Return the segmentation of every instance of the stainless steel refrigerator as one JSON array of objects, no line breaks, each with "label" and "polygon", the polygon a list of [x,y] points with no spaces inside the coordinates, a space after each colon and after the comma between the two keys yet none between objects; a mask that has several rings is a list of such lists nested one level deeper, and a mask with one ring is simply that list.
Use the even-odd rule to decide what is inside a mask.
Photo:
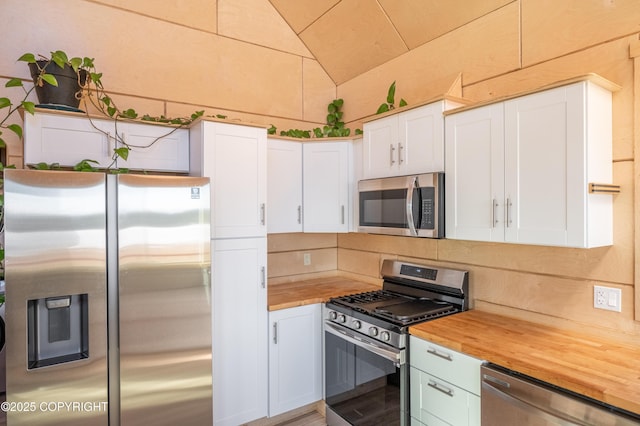
[{"label": "stainless steel refrigerator", "polygon": [[212,425],[212,388],[209,199],[209,178],[131,175],[53,171],[5,170],[5,237],[7,353],[7,410],[9,425]]}]

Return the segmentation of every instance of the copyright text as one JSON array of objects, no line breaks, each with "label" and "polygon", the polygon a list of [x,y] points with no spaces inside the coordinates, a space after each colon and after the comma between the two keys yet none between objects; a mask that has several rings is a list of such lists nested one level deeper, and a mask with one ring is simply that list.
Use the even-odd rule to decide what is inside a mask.
[{"label": "copyright text", "polygon": [[66,402],[59,401],[41,402],[24,402],[6,401],[1,403],[0,404],[0,409],[4,412],[34,412],[38,411],[43,412],[91,412],[108,411],[108,402],[82,402],[78,401]]}]

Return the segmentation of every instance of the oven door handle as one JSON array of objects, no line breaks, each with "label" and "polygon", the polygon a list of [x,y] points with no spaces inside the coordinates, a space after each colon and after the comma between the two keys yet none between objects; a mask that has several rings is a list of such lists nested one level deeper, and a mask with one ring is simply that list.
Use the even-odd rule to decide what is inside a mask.
[{"label": "oven door handle", "polygon": [[418,236],[415,224],[413,212],[413,200],[414,190],[417,186],[417,176],[413,176],[407,180],[409,180],[407,187],[406,210],[406,217],[409,228],[410,234],[412,236]]},{"label": "oven door handle", "polygon": [[404,364],[405,362],[404,352],[399,349],[391,347],[382,347],[374,341],[355,334],[348,329],[332,323],[325,322],[325,331],[326,331],[351,343],[357,346],[374,353],[392,362],[397,366]]}]

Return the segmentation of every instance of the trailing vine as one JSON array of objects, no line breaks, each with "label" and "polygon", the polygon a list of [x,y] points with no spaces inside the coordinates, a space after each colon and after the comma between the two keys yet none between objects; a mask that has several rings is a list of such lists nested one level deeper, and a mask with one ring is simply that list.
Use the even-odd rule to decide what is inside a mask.
[{"label": "trailing vine", "polygon": [[[112,170],[118,158],[127,159],[131,147],[138,148],[148,148],[177,129],[188,125],[196,119],[204,115],[204,111],[196,111],[188,117],[182,117],[170,118],[163,115],[156,117],[146,114],[140,117],[133,108],[121,109],[116,105],[112,98],[105,90],[101,80],[102,74],[97,71],[94,62],[94,58],[84,57],[69,57],[64,51],[56,50],[48,57],[26,53],[21,56],[18,61],[37,66],[38,74],[34,78],[34,85],[28,89],[19,77],[11,79],[5,84],[5,88],[21,88],[24,94],[20,102],[14,105],[8,97],[0,97],[0,110],[4,109],[6,113],[0,122],[0,147],[7,146],[1,135],[4,129],[12,131],[21,139],[23,135],[22,125],[16,124],[5,124],[9,118],[21,108],[28,113],[34,114],[36,105],[27,99],[37,86],[41,87],[45,85],[59,86],[56,77],[46,71],[51,62],[61,68],[69,66],[76,72],[81,90],[79,96],[84,105],[84,110],[88,111],[87,102],[106,117],[116,121],[116,134],[110,134],[97,127],[92,121],[92,117],[86,114],[93,127],[115,141],[117,146],[112,153],[112,162],[106,169],[115,172],[126,172],[127,169]],[[154,122],[177,126],[154,140],[146,146],[136,146],[128,144],[117,130],[117,121],[123,119],[130,120]],[[86,158],[76,165],[73,169],[81,171],[95,171],[97,162]],[[56,165],[39,164],[35,167],[42,169],[55,169]],[[218,114],[217,118],[226,117]]]},{"label": "trailing vine", "polygon": [[[334,99],[327,107],[328,113],[326,118],[327,122],[322,128],[318,127],[311,130],[290,129],[285,131],[280,131],[280,136],[284,136],[296,138],[304,138],[343,137],[349,137],[351,130],[345,127],[345,123],[342,121],[343,113],[341,109],[344,104],[343,99]],[[274,136],[277,132],[277,128],[272,124],[267,133]],[[356,135],[363,134],[359,128],[354,131]]]}]

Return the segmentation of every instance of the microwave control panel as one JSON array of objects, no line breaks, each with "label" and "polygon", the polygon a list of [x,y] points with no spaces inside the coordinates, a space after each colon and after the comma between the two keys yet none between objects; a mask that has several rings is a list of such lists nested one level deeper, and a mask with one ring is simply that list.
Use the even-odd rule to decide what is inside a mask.
[{"label": "microwave control panel", "polygon": [[435,188],[431,187],[424,187],[420,189],[422,193],[421,214],[420,229],[435,229]]}]

